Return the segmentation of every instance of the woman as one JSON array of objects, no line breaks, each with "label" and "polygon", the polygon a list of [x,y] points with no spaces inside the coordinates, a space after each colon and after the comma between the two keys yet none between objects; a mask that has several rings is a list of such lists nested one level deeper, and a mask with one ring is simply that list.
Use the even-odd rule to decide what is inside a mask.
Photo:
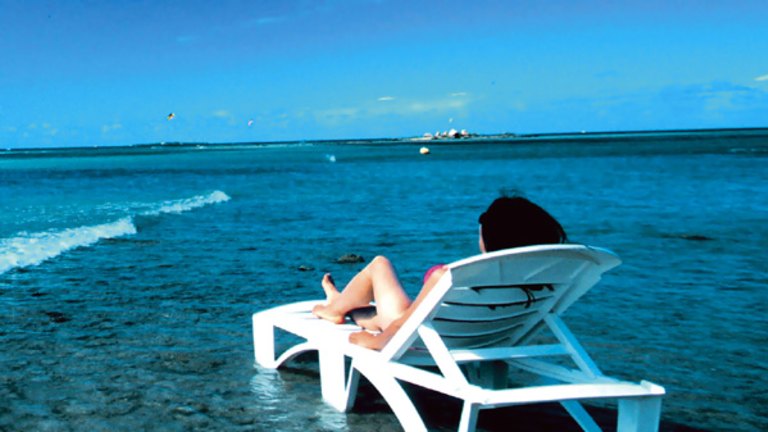
[{"label": "woman", "polygon": [[[355,320],[365,330],[350,334],[349,341],[371,349],[379,350],[383,348],[436,284],[446,270],[442,265],[432,266],[425,275],[423,287],[413,302],[404,291],[393,266],[386,257],[377,256],[367,266],[351,279],[342,292],[338,290],[330,274],[325,274],[321,282],[326,298],[326,304],[314,306],[313,315],[339,324],[344,322],[346,315],[352,311],[370,305],[371,300],[375,302],[375,314]],[[482,253],[528,245],[562,243],[566,241],[566,234],[560,224],[542,208],[523,197],[514,196],[497,198],[479,218],[479,248]],[[380,332],[375,334],[366,330]]]}]

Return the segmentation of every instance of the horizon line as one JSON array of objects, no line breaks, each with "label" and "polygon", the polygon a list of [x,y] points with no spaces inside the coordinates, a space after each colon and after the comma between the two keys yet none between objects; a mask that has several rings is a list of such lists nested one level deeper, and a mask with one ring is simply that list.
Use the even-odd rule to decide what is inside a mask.
[{"label": "horizon line", "polygon": [[199,145],[214,146],[237,145],[261,145],[322,143],[395,141],[405,143],[427,143],[444,144],[499,139],[513,139],[530,140],[538,138],[548,138],[567,137],[572,138],[611,135],[639,135],[660,134],[705,133],[736,131],[768,131],[768,125],[759,127],[740,127],[673,129],[653,129],[590,131],[523,133],[507,132],[471,134],[467,137],[457,138],[441,138],[429,140],[417,140],[423,136],[363,138],[313,139],[280,140],[274,141],[245,141],[223,142],[189,141],[163,141],[152,143],[114,144],[82,146],[35,147],[1,148],[0,152],[26,151],[33,150],[77,150],[101,148],[128,148],[157,146],[174,147],[181,147]]}]

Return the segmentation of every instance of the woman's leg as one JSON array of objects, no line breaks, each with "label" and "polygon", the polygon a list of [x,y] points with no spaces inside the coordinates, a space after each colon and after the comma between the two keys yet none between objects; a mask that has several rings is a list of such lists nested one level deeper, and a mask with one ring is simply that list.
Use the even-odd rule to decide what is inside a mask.
[{"label": "woman's leg", "polygon": [[345,314],[355,308],[366,306],[372,301],[376,302],[377,315],[367,324],[362,325],[367,328],[384,329],[407,309],[411,302],[401,285],[393,266],[389,260],[382,256],[377,256],[347,284],[343,291],[339,292],[328,275],[323,278],[323,287],[328,301],[327,305],[317,305],[312,312],[317,316],[336,323],[343,323]]}]

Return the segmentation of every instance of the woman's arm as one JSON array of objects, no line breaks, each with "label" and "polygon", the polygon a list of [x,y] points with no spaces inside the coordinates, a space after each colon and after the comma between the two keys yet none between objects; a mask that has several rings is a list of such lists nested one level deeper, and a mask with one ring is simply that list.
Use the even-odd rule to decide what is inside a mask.
[{"label": "woman's arm", "polygon": [[424,284],[415,301],[411,303],[401,316],[391,322],[382,332],[375,334],[363,331],[352,333],[349,338],[350,342],[370,349],[381,350],[392,338],[407,320],[437,283],[438,281],[447,270],[444,266],[432,272]]}]

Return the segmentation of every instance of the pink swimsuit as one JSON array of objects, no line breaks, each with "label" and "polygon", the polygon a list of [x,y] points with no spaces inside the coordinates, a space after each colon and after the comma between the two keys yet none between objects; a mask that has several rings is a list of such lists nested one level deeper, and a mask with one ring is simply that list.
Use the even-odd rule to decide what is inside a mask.
[{"label": "pink swimsuit", "polygon": [[435,271],[444,267],[446,265],[444,264],[436,264],[438,265],[434,265],[427,270],[424,275],[423,279],[423,283],[426,283],[429,278],[432,274]]}]

